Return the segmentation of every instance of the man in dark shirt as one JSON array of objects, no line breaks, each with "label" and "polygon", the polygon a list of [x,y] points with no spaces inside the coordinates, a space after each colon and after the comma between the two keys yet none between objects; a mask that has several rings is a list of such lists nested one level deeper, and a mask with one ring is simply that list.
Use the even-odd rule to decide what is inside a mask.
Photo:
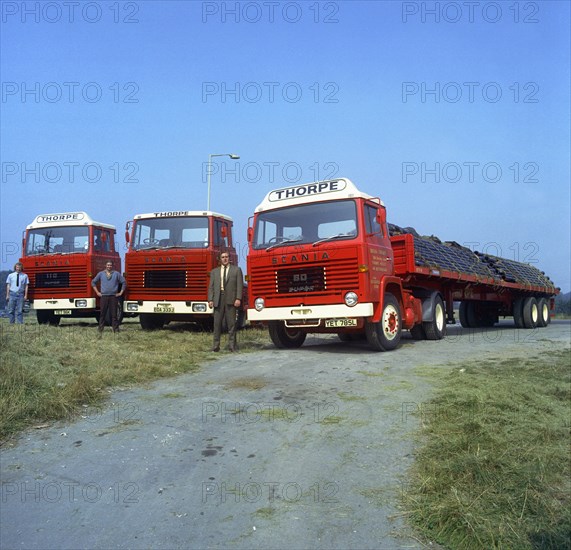
[{"label": "man in dark shirt", "polygon": [[[91,284],[95,292],[100,298],[100,309],[99,326],[98,328],[100,335],[103,331],[108,310],[110,310],[113,332],[115,333],[119,332],[119,324],[117,316],[118,298],[124,294],[126,287],[126,282],[123,276],[118,272],[113,270],[113,265],[111,261],[107,261],[105,270],[98,273],[93,279]],[[100,290],[97,289],[97,283],[100,283]]]}]

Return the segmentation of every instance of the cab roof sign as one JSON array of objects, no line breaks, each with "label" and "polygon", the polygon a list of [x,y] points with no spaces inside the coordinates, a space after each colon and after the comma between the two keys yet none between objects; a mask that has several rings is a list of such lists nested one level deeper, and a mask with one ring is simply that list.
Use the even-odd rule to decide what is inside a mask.
[{"label": "cab roof sign", "polygon": [[63,226],[94,225],[111,229],[115,229],[115,227],[111,225],[94,221],[86,212],[81,211],[79,212],[55,213],[38,215],[28,227],[28,229],[53,226]]},{"label": "cab roof sign", "polygon": [[257,208],[255,212],[278,208],[290,205],[337,199],[342,199],[359,197],[371,200],[379,201],[371,196],[358,190],[356,186],[348,178],[338,178],[340,179],[320,181],[289,187],[274,190],[267,194],[264,200]]}]

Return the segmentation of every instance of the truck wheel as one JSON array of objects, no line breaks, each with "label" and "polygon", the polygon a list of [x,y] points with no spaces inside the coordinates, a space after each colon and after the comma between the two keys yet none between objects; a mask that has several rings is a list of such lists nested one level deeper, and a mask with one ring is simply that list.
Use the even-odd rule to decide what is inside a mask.
[{"label": "truck wheel", "polygon": [[440,296],[436,296],[434,299],[432,315],[432,319],[422,324],[427,340],[439,340],[445,337],[446,331],[446,320],[444,302]]},{"label": "truck wheel", "polygon": [[41,325],[48,324],[51,326],[58,326],[60,323],[61,317],[54,314],[49,310],[38,310],[36,313],[38,323]]},{"label": "truck wheel", "polygon": [[461,326],[464,328],[472,328],[470,324],[469,325],[468,315],[468,311],[471,302],[466,301],[462,301],[460,304],[459,315]]},{"label": "truck wheel", "polygon": [[239,308],[237,313],[236,326],[236,330],[241,330],[245,328],[246,324],[246,313],[243,309]]},{"label": "truck wheel", "polygon": [[539,310],[538,325],[540,327],[545,327],[549,324],[550,320],[550,315],[548,302],[546,298],[540,298],[538,301],[538,312]]},{"label": "truck wheel", "polygon": [[275,346],[280,349],[289,349],[301,347],[306,338],[306,333],[302,331],[286,328],[284,321],[270,321],[268,325],[269,333],[271,339]]},{"label": "truck wheel", "polygon": [[424,340],[426,339],[426,335],[422,324],[418,324],[414,326],[409,330],[411,337],[415,340]]},{"label": "truck wheel", "polygon": [[37,310],[36,313],[38,324],[42,325],[47,324],[49,323],[50,317],[50,311],[48,310]]},{"label": "truck wheel", "polygon": [[398,345],[400,341],[402,328],[402,321],[399,303],[392,294],[386,293],[384,299],[384,303],[380,321],[378,323],[366,322],[366,330],[367,340],[370,346],[376,351],[389,351],[395,349]]},{"label": "truck wheel", "polygon": [[164,325],[164,321],[159,315],[151,314],[145,314],[141,313],[139,316],[140,324],[143,330],[150,330],[161,329]]},{"label": "truck wheel", "polygon": [[513,306],[513,312],[514,322],[517,328],[525,328],[523,317],[523,310],[524,298],[519,298],[514,301]]},{"label": "truck wheel", "polygon": [[538,306],[537,301],[534,297],[526,297],[523,303],[523,322],[525,328],[535,328],[538,326],[539,316],[539,310]]}]

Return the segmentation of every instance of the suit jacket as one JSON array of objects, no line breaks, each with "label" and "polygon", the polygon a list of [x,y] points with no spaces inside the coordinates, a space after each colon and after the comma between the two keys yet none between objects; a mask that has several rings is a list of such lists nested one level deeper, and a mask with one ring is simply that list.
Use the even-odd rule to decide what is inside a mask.
[{"label": "suit jacket", "polygon": [[[232,305],[236,299],[242,300],[243,286],[243,274],[240,267],[228,264],[227,280],[225,284],[225,288],[224,297],[226,305]],[[214,308],[218,307],[220,302],[220,293],[222,265],[213,269],[210,274],[210,278],[208,290],[208,301],[213,302]]]}]

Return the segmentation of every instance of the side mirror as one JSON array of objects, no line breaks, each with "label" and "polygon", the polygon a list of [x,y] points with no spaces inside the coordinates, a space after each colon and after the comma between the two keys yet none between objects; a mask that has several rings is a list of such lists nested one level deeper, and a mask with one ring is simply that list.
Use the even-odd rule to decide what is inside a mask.
[{"label": "side mirror", "polygon": [[227,226],[226,225],[222,225],[220,229],[220,234],[223,238],[227,238],[228,234]]},{"label": "side mirror", "polygon": [[130,241],[130,235],[128,230],[126,230],[125,233],[125,240],[128,244]]},{"label": "side mirror", "polygon": [[247,237],[248,243],[251,243],[253,239],[254,232],[253,227],[248,227],[247,233]]},{"label": "side mirror", "polygon": [[385,208],[382,207],[377,210],[376,221],[380,224],[383,229],[386,223],[386,212]]}]

